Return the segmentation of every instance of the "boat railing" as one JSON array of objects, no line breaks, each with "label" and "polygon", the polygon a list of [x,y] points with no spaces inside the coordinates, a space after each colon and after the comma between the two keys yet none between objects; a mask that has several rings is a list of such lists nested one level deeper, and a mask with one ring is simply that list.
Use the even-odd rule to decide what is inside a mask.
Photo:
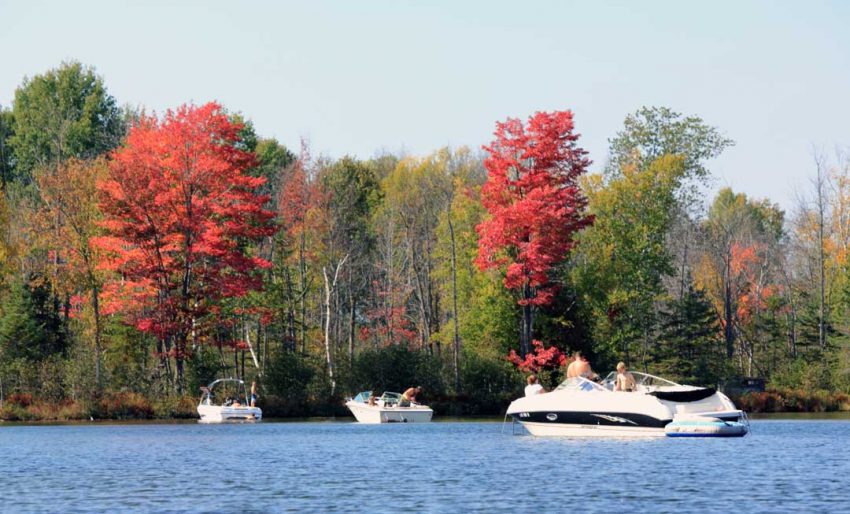
[{"label": "boat railing", "polygon": [[[665,388],[675,388],[682,387],[682,385],[669,380],[646,373],[638,372],[630,372],[634,378],[636,387],[636,391],[646,393],[661,390]],[[604,379],[600,381],[601,386],[609,391],[613,391],[616,382],[617,372],[612,370]]]}]

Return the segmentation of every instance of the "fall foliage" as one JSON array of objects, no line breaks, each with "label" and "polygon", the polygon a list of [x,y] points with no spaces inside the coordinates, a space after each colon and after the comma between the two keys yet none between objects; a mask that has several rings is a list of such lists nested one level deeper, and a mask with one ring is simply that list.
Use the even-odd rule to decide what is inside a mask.
[{"label": "fall foliage", "polygon": [[578,185],[578,180],[590,164],[585,151],[578,146],[571,111],[558,111],[550,113],[539,112],[529,118],[525,125],[520,119],[511,119],[497,124],[494,141],[484,149],[489,153],[484,162],[489,176],[481,191],[481,202],[490,214],[477,228],[479,235],[479,254],[476,262],[481,270],[497,267],[505,267],[504,287],[517,292],[519,305],[523,306],[523,325],[520,351],[523,356],[528,352],[532,334],[532,307],[550,304],[559,285],[549,276],[575,245],[574,234],[592,223],[593,218],[584,213],[587,202]]},{"label": "fall foliage", "polygon": [[240,126],[231,122],[218,104],[209,103],[200,107],[183,106],[161,118],[144,117],[130,131],[125,145],[113,154],[107,178],[99,183],[105,235],[94,240],[97,246],[109,254],[102,265],[121,279],[107,282],[104,292],[106,310],[112,313],[122,309],[138,330],[153,334],[161,344],[160,353],[175,358],[178,384],[183,380],[183,360],[190,355],[192,346],[206,341],[214,327],[222,299],[242,296],[262,286],[258,270],[270,266],[268,262],[245,251],[244,244],[272,235],[278,229],[272,221],[274,214],[264,209],[266,198],[253,192],[266,181],[244,173],[256,163],[252,154],[237,147]]},{"label": "fall foliage", "polygon": [[[492,141],[481,149],[443,148],[425,155],[314,156],[304,140],[297,155],[279,141],[257,135],[250,119],[217,103],[187,104],[157,116],[134,108],[121,112],[94,70],[71,63],[23,82],[13,109],[0,109],[2,184],[0,207],[0,376],[3,392],[51,402],[86,401],[105,406],[111,398],[141,399],[155,405],[192,404],[176,398],[225,375],[258,381],[264,410],[280,415],[337,415],[344,395],[370,389],[424,385],[429,398],[465,413],[498,414],[521,390],[526,372],[542,373],[548,386],[558,383],[567,352],[581,350],[601,373],[623,359],[630,367],[689,383],[722,387],[748,376],[763,377],[778,387],[850,391],[847,312],[850,307],[850,160],[843,155],[815,161],[816,180],[798,207],[790,209],[728,189],[708,190],[712,161],[734,142],[701,118],[662,107],[644,107],[627,116],[593,169],[569,111],[542,112],[497,123]],[[54,88],[69,102],[57,106]]]}]

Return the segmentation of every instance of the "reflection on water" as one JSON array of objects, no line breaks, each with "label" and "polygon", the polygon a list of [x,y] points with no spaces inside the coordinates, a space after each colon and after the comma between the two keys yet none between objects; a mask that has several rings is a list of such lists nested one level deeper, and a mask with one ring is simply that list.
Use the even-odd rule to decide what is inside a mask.
[{"label": "reflection on water", "polygon": [[850,412],[809,412],[807,413],[769,413],[751,414],[748,416],[752,419],[777,420],[846,420],[850,421]]},{"label": "reflection on water", "polygon": [[369,426],[350,423],[266,423],[241,425],[143,424],[44,426],[0,426],[0,450],[4,496],[1,511],[292,511],[428,512],[560,511],[580,501],[582,512],[643,511],[649,512],[814,511],[846,509],[850,421],[754,421],[752,435],[742,439],[577,440],[508,435],[500,423],[443,423]]}]

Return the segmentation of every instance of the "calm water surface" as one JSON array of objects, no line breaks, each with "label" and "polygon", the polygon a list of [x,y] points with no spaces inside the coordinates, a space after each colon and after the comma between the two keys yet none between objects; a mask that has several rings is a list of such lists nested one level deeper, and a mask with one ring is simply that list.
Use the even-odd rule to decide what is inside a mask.
[{"label": "calm water surface", "polygon": [[0,503],[2,512],[152,511],[241,512],[294,511],[357,512],[551,512],[576,510],[584,512],[845,512],[850,509],[850,420],[756,420],[751,436],[740,439],[577,440],[511,435],[510,425],[490,422],[448,422],[425,424],[367,426],[344,422],[264,423],[249,425],[152,424],[130,425],[0,426],[0,484],[4,493]]}]

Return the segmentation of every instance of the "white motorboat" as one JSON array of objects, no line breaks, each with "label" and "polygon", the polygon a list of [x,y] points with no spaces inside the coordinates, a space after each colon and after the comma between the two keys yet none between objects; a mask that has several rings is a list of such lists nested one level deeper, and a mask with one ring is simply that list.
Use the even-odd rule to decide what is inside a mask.
[{"label": "white motorboat", "polygon": [[[728,397],[714,389],[683,385],[648,374],[633,372],[637,389],[632,392],[613,391],[616,373],[611,373],[600,384],[578,376],[567,379],[551,392],[520,398],[510,404],[507,413],[535,436],[592,436],[596,437],[665,436],[665,427],[678,420],[676,433],[709,436],[714,435],[711,429],[706,428],[708,423],[737,423],[739,437],[748,431],[747,415],[737,408]],[[733,430],[724,430],[717,425],[717,434],[732,435]]]},{"label": "white motorboat", "polygon": [[[262,420],[262,410],[258,407],[252,407],[249,403],[246,385],[242,380],[230,378],[216,380],[207,386],[201,388],[202,394],[197,410],[202,422],[211,423],[235,421],[252,422]],[[217,401],[217,396],[225,398],[221,402]],[[219,393],[215,392],[218,387]]]},{"label": "white motorboat", "polygon": [[401,394],[393,392],[385,392],[379,397],[374,397],[371,391],[364,391],[345,403],[359,423],[373,424],[398,422],[405,423],[413,423],[430,422],[433,414],[431,407],[412,402],[408,405],[403,406]]}]

